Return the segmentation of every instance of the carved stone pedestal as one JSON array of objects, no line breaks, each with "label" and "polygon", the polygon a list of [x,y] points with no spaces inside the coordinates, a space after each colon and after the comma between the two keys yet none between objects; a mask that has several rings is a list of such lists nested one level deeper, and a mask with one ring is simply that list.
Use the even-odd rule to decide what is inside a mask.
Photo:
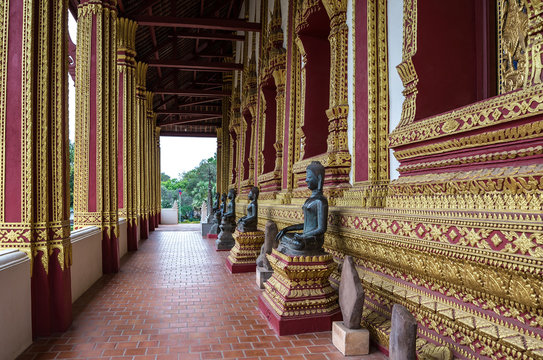
[{"label": "carved stone pedestal", "polygon": [[369,331],[366,329],[350,329],[345,326],[342,321],[333,322],[332,335],[332,341],[334,345],[344,356],[359,355],[365,355],[369,353],[369,348],[370,342]]},{"label": "carved stone pedestal", "polygon": [[235,244],[226,260],[226,265],[231,273],[254,272],[256,268],[256,260],[260,253],[260,249],[264,241],[264,232],[258,230],[254,232],[241,232],[237,229],[233,235],[235,242]]},{"label": "carved stone pedestal", "polygon": [[230,251],[233,247],[235,245],[235,241],[232,233],[234,229],[235,224],[233,224],[229,221],[224,221],[221,225],[221,230],[217,237],[216,244],[216,251]]},{"label": "carved stone pedestal", "polygon": [[256,282],[257,286],[261,289],[264,289],[264,283],[272,276],[273,272],[272,270],[267,270],[266,268],[257,266],[256,271]]},{"label": "carved stone pedestal", "polygon": [[327,254],[316,256],[286,256],[275,249],[267,257],[274,271],[272,276],[264,285],[266,290],[259,298],[259,308],[278,335],[288,335],[313,332],[331,331],[333,321],[340,321],[342,317],[338,302],[338,296],[330,285],[328,278],[336,266],[331,255]]}]

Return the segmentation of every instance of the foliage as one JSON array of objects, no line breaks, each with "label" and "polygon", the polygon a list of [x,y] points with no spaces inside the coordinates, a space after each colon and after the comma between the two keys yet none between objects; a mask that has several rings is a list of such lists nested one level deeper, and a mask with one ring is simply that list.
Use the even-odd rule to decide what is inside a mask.
[{"label": "foliage", "polygon": [[[188,219],[193,217],[195,209],[199,211],[204,201],[207,201],[208,187],[211,182],[212,191],[216,193],[216,168],[217,160],[216,154],[211,158],[202,160],[198,166],[191,170],[180,175],[178,180],[163,173],[161,175],[161,192],[162,198],[161,202],[163,208],[171,208],[175,200],[177,200],[180,215],[182,219]],[[179,198],[179,190],[181,190],[181,195]]]}]

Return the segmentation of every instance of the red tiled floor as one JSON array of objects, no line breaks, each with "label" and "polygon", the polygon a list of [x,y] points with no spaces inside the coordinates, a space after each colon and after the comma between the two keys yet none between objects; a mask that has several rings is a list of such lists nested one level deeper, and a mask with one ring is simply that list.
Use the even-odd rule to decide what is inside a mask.
[{"label": "red tiled floor", "polygon": [[[277,337],[258,309],[257,298],[261,291],[256,286],[254,273],[232,275],[226,269],[224,263],[229,252],[215,252],[213,240],[202,239],[198,232],[199,226],[182,226],[161,226],[151,234],[149,239],[142,242],[139,251],[124,256],[119,274],[105,276],[98,282],[74,304],[74,320],[70,329],[64,333],[47,338],[39,338],[19,357],[24,360],[49,359],[129,359],[133,360],[248,359],[306,360],[315,359],[333,360],[345,358],[331,345],[331,332]],[[385,356],[373,349],[372,354],[348,359],[385,360]]]}]

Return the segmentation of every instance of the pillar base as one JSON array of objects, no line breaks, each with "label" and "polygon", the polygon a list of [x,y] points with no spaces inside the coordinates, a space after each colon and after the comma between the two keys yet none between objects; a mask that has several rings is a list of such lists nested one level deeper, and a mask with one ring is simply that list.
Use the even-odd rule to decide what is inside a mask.
[{"label": "pillar base", "polygon": [[342,320],[342,316],[340,311],[331,314],[299,316],[280,316],[266,300],[262,294],[259,298],[259,309],[266,318],[270,325],[279,336],[292,335],[306,333],[329,331],[332,329],[333,322]]},{"label": "pillar base", "polygon": [[256,270],[256,260],[260,253],[261,246],[264,242],[264,232],[258,230],[253,232],[243,232],[236,230],[233,235],[235,241],[235,245],[230,251],[230,253],[227,259],[227,266],[232,273],[253,272]]},{"label": "pillar base", "polygon": [[278,335],[288,335],[331,330],[333,321],[340,321],[342,318],[338,302],[338,295],[330,285],[328,278],[336,266],[331,255],[326,253],[316,256],[288,256],[273,249],[271,254],[267,257],[274,271],[273,275],[264,285],[265,291],[259,298],[259,308]]},{"label": "pillar base", "polygon": [[236,264],[231,262],[230,257],[226,257],[225,264],[228,270],[233,274],[237,273],[241,273],[254,272],[256,269],[256,263],[254,264]]}]

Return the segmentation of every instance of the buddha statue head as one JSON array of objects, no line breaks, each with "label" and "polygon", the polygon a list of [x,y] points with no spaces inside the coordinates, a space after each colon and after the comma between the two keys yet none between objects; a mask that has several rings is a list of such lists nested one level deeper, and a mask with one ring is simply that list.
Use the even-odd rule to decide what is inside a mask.
[{"label": "buddha statue head", "polygon": [[322,192],[324,183],[325,169],[321,163],[317,161],[313,161],[306,167],[306,181],[307,185],[310,190],[317,190],[318,192]]}]

